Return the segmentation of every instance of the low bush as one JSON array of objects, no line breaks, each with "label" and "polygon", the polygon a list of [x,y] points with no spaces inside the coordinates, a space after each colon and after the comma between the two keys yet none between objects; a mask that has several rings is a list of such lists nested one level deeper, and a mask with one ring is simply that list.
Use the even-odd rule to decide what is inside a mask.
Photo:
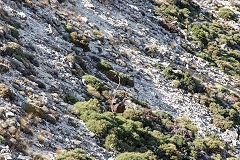
[{"label": "low bush", "polygon": [[193,93],[200,92],[204,91],[203,90],[203,88],[199,83],[199,82],[188,73],[187,72],[183,74],[184,73],[178,72],[174,72],[172,68],[170,67],[169,67],[163,70],[164,77],[167,79],[174,80],[173,83],[174,87],[183,89]]},{"label": "low bush", "polygon": [[86,75],[82,76],[82,80],[83,78],[88,84],[89,85],[96,89],[96,90],[101,91],[105,90],[106,88],[102,82],[95,77],[90,75]]},{"label": "low bush", "polygon": [[97,69],[103,73],[111,80],[114,82],[119,84],[119,79],[121,85],[133,87],[134,85],[134,83],[133,78],[128,75],[121,72],[116,72],[118,71],[113,70],[112,66],[107,62],[103,60],[101,61],[97,64]]},{"label": "low bush", "polygon": [[106,72],[110,70],[113,70],[112,66],[107,62],[103,60],[101,60],[97,65],[97,69],[102,72]]},{"label": "low bush", "polygon": [[123,153],[117,156],[115,160],[155,160],[157,159],[156,156],[152,155],[154,154],[150,152],[143,153],[133,152],[127,152]]},{"label": "low bush", "polygon": [[19,33],[17,29],[16,28],[12,26],[8,26],[11,31],[11,35],[15,38],[18,38],[19,37]]},{"label": "low bush", "polygon": [[4,144],[5,142],[5,138],[0,135],[0,144]]},{"label": "low bush", "polygon": [[88,45],[89,45],[89,40],[84,36],[80,34],[75,31],[73,32],[71,32],[70,35],[70,39],[72,43],[73,43],[78,47],[82,48],[84,52],[86,52],[90,51],[90,49]]},{"label": "low bush", "polygon": [[92,111],[94,113],[93,111],[101,111],[100,105],[97,99],[90,99],[89,101],[79,102],[78,102],[74,104],[74,108],[79,111],[80,114],[83,114],[87,111]]},{"label": "low bush", "polygon": [[65,30],[69,33],[74,32],[75,31],[72,26],[72,25],[68,23],[68,24],[65,25]]},{"label": "low bush", "polygon": [[83,150],[78,148],[79,149],[76,149],[66,152],[61,153],[59,156],[57,156],[55,160],[94,160],[94,158],[87,156]]},{"label": "low bush", "polygon": [[217,15],[225,20],[229,21],[230,20],[237,21],[237,16],[234,12],[227,8],[220,8],[218,13],[219,14]]},{"label": "low bush", "polygon": [[[208,140],[201,140],[195,138],[196,128],[186,119],[182,119],[176,120],[169,114],[160,110],[153,113],[154,119],[147,117],[142,111],[138,110],[128,109],[121,113],[114,114],[110,112],[103,112],[97,99],[92,99],[85,102],[79,102],[74,105],[74,107],[79,113],[79,117],[85,122],[88,129],[96,134],[100,139],[101,144],[108,150],[114,151],[118,153],[128,152],[120,155],[115,158],[119,160],[124,159],[153,159],[151,160],[160,159],[191,159],[193,154],[197,160],[201,152],[206,152],[213,155],[220,152],[224,147],[219,140],[208,137]],[[217,144],[221,146],[217,148]]]}]

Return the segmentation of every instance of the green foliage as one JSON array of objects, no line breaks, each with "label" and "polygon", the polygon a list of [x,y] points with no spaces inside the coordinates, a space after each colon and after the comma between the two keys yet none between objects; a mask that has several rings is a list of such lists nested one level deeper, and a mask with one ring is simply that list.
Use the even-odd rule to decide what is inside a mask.
[{"label": "green foliage", "polygon": [[116,83],[119,83],[119,79],[120,81],[120,82],[121,85],[133,87],[134,86],[134,82],[132,77],[128,76],[128,75],[121,72],[118,72],[114,70],[110,70],[106,72],[103,73],[108,77],[108,78]]},{"label": "green foliage", "polygon": [[92,32],[98,39],[103,40],[104,36],[103,34],[96,30],[93,30]]},{"label": "green foliage", "polygon": [[80,114],[82,114],[87,111],[101,111],[100,105],[97,99],[90,99],[89,101],[79,102],[78,101],[75,105],[74,103],[74,108],[79,111]]},{"label": "green foliage", "polygon": [[119,83],[119,79],[121,85],[133,87],[134,86],[134,82],[132,77],[128,76],[128,75],[121,72],[116,72],[118,71],[113,70],[112,66],[107,62],[103,60],[101,60],[97,65],[97,69],[106,75],[108,78],[116,83]]},{"label": "green foliage", "polygon": [[[154,2],[156,6],[154,7],[154,11],[156,15],[160,15],[161,16],[168,21],[178,21],[179,24],[183,24],[185,23],[194,21],[194,18],[198,17],[199,11],[200,11],[200,7],[195,3],[191,0],[172,0],[164,1],[154,0]],[[181,26],[185,27],[185,25],[183,25]]]},{"label": "green foliage", "polygon": [[207,144],[206,146],[207,140],[203,139],[195,139],[193,142],[193,143],[196,148],[196,149],[206,151],[207,149]]},{"label": "green foliage", "polygon": [[220,153],[222,149],[220,148],[224,147],[224,144],[219,140],[209,140],[206,144],[206,145],[208,149],[207,149],[209,153]]},{"label": "green foliage", "polygon": [[11,31],[11,35],[15,38],[18,38],[19,37],[19,33],[17,29],[15,27],[8,25],[10,26],[8,26]]},{"label": "green foliage", "polygon": [[138,99],[133,98],[131,101],[134,103],[139,105],[143,107],[144,108],[148,108],[148,104],[146,102],[137,100]]},{"label": "green foliage", "polygon": [[152,155],[151,153],[149,154],[148,152],[144,153],[132,152],[127,152],[123,153],[117,156],[115,160],[156,160],[156,156]]},{"label": "green foliage", "polygon": [[22,47],[18,44],[14,42],[8,42],[7,45],[7,52],[9,56],[10,54],[10,56],[15,58],[20,61],[22,61],[26,60],[26,56],[21,48]]},{"label": "green foliage", "polygon": [[176,79],[176,77],[175,73],[174,73],[172,68],[170,67],[168,67],[164,69],[163,72],[165,78],[170,80],[175,79]]},{"label": "green foliage", "polygon": [[196,40],[198,40],[205,46],[208,44],[207,33],[202,27],[201,29],[201,25],[199,25],[198,23],[194,25],[193,26],[191,29],[194,36]]},{"label": "green foliage", "polygon": [[97,69],[102,72],[107,72],[105,71],[113,70],[112,66],[107,62],[103,60],[101,60],[97,65]]},{"label": "green foliage", "polygon": [[65,30],[69,33],[74,32],[75,31],[72,26],[72,25],[68,23],[68,24],[65,25]]},{"label": "green foliage", "polygon": [[103,83],[99,80],[93,76],[89,75],[86,75],[82,76],[82,79],[86,80],[88,84],[89,85],[96,89],[96,90],[101,91],[105,90],[107,88],[105,88]]},{"label": "green foliage", "polygon": [[189,73],[185,72],[184,74],[180,72],[174,72],[172,68],[170,67],[169,67],[165,69],[164,68],[163,73],[165,78],[168,79],[176,79],[173,82],[174,87],[183,89],[193,93],[195,92],[202,92],[202,88],[198,81],[192,77]]},{"label": "green foliage", "polygon": [[177,135],[176,135],[172,137],[171,136],[170,142],[176,145],[177,147],[177,148],[181,149],[183,147],[187,146],[186,140],[181,136]]},{"label": "green foliage", "polygon": [[162,157],[166,159],[172,159],[170,160],[179,159],[178,157],[179,157],[178,155],[179,153],[175,145],[170,143],[168,144],[163,144],[158,147],[159,153],[158,151],[158,156]]},{"label": "green foliage", "polygon": [[[217,139],[210,137],[206,140],[195,139],[195,134],[197,131],[196,127],[191,124],[190,120],[184,118],[176,120],[169,114],[160,110],[153,113],[154,119],[152,119],[146,116],[143,111],[139,110],[127,109],[123,113],[115,114],[108,112],[103,112],[97,99],[90,99],[89,101],[83,102],[77,102],[74,107],[79,113],[79,117],[85,122],[88,129],[94,133],[100,138],[103,145],[107,150],[115,151],[117,153],[127,152],[127,153],[118,155],[117,159],[138,159],[140,154],[140,158],[153,160],[158,159],[179,159],[183,158],[182,155],[186,155],[187,158],[191,158],[193,154],[196,157],[198,153],[205,152],[212,154],[219,153],[224,147],[222,143]],[[179,133],[192,133],[187,135],[179,135]],[[175,133],[176,130],[183,130],[184,132]],[[133,154],[128,152],[138,152]],[[216,146],[220,144],[220,148]],[[191,152],[188,151],[191,147]]]},{"label": "green foliage", "polygon": [[5,142],[5,138],[0,135],[0,144],[4,144]]},{"label": "green foliage", "polygon": [[87,156],[83,150],[78,148],[79,149],[76,149],[66,152],[61,153],[55,160],[94,160],[94,158]]},{"label": "green foliage", "polygon": [[112,124],[108,121],[104,119],[97,120],[93,119],[88,121],[87,121],[86,125],[89,130],[96,134],[96,136],[101,137],[105,137],[107,135],[108,131],[108,129],[112,128]]},{"label": "green foliage", "polygon": [[229,21],[230,20],[237,21],[237,16],[234,12],[227,8],[220,8],[218,13],[219,14],[217,15],[225,20]]},{"label": "green foliage", "polygon": [[74,104],[79,101],[76,95],[72,93],[70,94],[63,95],[65,96],[63,98],[65,102],[70,104]]},{"label": "green foliage", "polygon": [[81,47],[82,48],[84,52],[86,52],[90,51],[89,46],[88,48],[89,42],[89,40],[84,36],[80,34],[79,34],[75,31],[70,33],[70,38],[71,42],[75,44],[77,47]]},{"label": "green foliage", "polygon": [[129,109],[127,110],[123,113],[123,116],[124,118],[136,121],[141,121],[143,118],[143,113],[142,112],[138,110]]}]

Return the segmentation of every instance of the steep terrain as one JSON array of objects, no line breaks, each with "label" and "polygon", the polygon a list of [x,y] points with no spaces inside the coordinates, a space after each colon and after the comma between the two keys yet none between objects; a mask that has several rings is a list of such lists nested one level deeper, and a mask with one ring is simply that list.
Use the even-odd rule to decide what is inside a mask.
[{"label": "steep terrain", "polygon": [[[99,103],[105,111],[114,111],[113,106],[117,103],[124,106],[123,110],[116,108],[116,114],[121,113],[126,109],[133,109],[137,110],[140,105],[147,106],[154,111],[160,109],[169,113],[175,118],[186,117],[198,128],[198,137],[204,137],[216,133],[226,144],[219,153],[223,159],[230,157],[240,158],[239,151],[240,144],[239,137],[240,112],[239,96],[240,92],[239,71],[239,52],[234,53],[235,59],[229,58],[226,62],[222,59],[211,59],[201,56],[199,53],[215,51],[193,42],[198,40],[205,44],[201,37],[194,35],[194,30],[189,31],[161,12],[157,12],[156,6],[161,6],[161,1],[132,0],[128,1],[116,0],[109,1],[85,0],[68,0],[63,2],[54,0],[31,0],[20,1],[0,0],[0,124],[0,159],[55,159],[59,153],[81,147],[88,155],[98,159],[113,159],[121,152],[102,145],[105,137],[101,137],[85,124],[87,118],[79,118],[79,113],[72,106],[78,101],[83,102],[93,98],[99,99]],[[239,12],[230,3],[223,1],[212,1],[208,3],[199,1],[193,4],[199,6],[199,13],[212,12],[212,19],[205,18],[210,22],[219,20],[223,24],[231,26],[234,34],[239,33],[239,26],[237,22],[225,20],[218,15],[218,8],[225,6],[234,10],[238,20]],[[239,50],[238,35],[237,38],[228,43],[217,44],[217,48],[224,47],[226,51]],[[81,76],[91,75],[97,77],[105,86],[98,88],[100,84],[94,80],[94,84],[87,78]],[[215,152],[201,152],[203,159],[211,159],[212,154],[219,158]],[[127,93],[124,98],[115,94],[116,89]],[[159,116],[148,112],[152,121]],[[224,51],[219,51],[220,56],[224,57]]]}]

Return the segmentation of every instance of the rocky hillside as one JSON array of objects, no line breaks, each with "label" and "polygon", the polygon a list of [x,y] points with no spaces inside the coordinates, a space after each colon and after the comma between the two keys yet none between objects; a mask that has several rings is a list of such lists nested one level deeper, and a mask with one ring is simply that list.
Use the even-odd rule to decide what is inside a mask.
[{"label": "rocky hillside", "polygon": [[115,159],[119,160],[142,159],[227,159],[231,160],[240,159],[240,142],[239,138],[240,130],[240,39],[239,28],[240,6],[239,2],[215,0],[204,1],[182,0],[126,0],[0,0],[0,160],[45,160],[84,159]]}]

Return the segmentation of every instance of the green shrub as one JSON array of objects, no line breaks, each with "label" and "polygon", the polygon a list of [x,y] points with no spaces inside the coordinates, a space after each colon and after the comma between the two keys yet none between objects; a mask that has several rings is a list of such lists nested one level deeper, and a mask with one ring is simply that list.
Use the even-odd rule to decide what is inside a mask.
[{"label": "green shrub", "polygon": [[215,124],[215,126],[219,128],[223,131],[228,130],[226,129],[230,129],[234,126],[234,122],[227,119],[220,115],[215,113],[216,115],[213,120],[213,124]]},{"label": "green shrub", "polygon": [[221,148],[225,146],[224,145],[221,141],[217,140],[210,140],[205,144],[207,145],[207,149],[209,153],[220,153],[221,152]]},{"label": "green shrub", "polygon": [[65,102],[70,104],[74,104],[79,101],[76,95],[72,93],[68,94],[61,95],[64,97],[62,97],[64,101]]},{"label": "green shrub", "polygon": [[99,137],[105,137],[107,134],[109,129],[112,128],[112,124],[108,121],[104,119],[96,120],[92,119],[92,120],[87,121],[86,125],[88,129],[94,133]]},{"label": "green shrub", "polygon": [[136,121],[141,121],[142,118],[143,120],[143,113],[142,112],[138,110],[129,109],[125,111],[124,110],[123,116],[124,118]]},{"label": "green shrub", "polygon": [[112,66],[107,62],[103,60],[101,60],[97,65],[97,69],[102,72],[107,72],[105,71],[113,70]]},{"label": "green shrub", "polygon": [[115,160],[155,160],[157,159],[156,156],[146,153],[130,152],[126,152],[124,153],[123,153],[117,156]]},{"label": "green shrub", "polygon": [[93,30],[92,32],[98,39],[103,40],[104,36],[103,34],[96,30]]},{"label": "green shrub", "polygon": [[74,103],[74,108],[79,111],[80,114],[83,114],[85,112],[91,110],[89,111],[93,111],[100,112],[101,110],[100,105],[97,99],[90,99],[89,101],[79,102],[78,101],[75,105]]},{"label": "green shrub", "polygon": [[89,40],[84,36],[80,34],[79,34],[75,31],[70,33],[70,38],[71,42],[75,44],[77,47],[81,47],[82,48],[84,52],[86,52],[90,51],[89,46],[88,48],[89,42]]},{"label": "green shrub", "polygon": [[121,85],[133,87],[134,86],[134,82],[132,77],[128,76],[128,75],[121,72],[118,72],[114,70],[110,70],[104,73],[108,78],[116,83],[119,83],[119,79],[120,79],[120,83]]},{"label": "green shrub", "polygon": [[107,62],[103,60],[101,60],[97,65],[97,69],[106,75],[108,78],[116,83],[119,83],[119,79],[121,85],[133,87],[134,86],[134,82],[132,77],[128,76],[128,75],[121,72],[116,72],[118,71],[113,70],[112,66]]},{"label": "green shrub", "polygon": [[[99,103],[96,99],[92,99],[85,102],[77,102],[74,106],[75,109],[79,111],[80,118],[85,122],[88,129],[97,135],[97,137],[101,138],[101,142],[107,150],[115,151],[116,153],[131,152],[136,152],[135,154],[127,153],[119,155],[116,159],[132,159],[139,158],[138,154],[142,154],[141,158],[148,159],[186,159],[194,157],[196,158],[200,153],[206,152],[213,155],[220,152],[224,147],[223,143],[216,138],[212,137],[206,137],[209,139],[196,139],[195,134],[198,130],[191,124],[190,120],[182,118],[176,120],[169,114],[160,110],[154,112],[152,116],[156,118],[152,119],[144,115],[143,111],[130,109],[126,110],[122,113],[103,112]],[[229,111],[234,118],[236,112]],[[180,129],[185,131],[177,133],[175,132]],[[216,146],[220,144],[220,148]],[[151,150],[151,153],[146,151]],[[184,135],[188,132],[190,134]],[[183,135],[177,135],[183,133]]]},{"label": "green shrub", "polygon": [[205,47],[208,43],[207,33],[208,34],[201,26],[200,23],[195,23],[191,29],[192,33],[194,36],[195,40],[196,40],[200,41]]},{"label": "green shrub", "polygon": [[172,68],[170,67],[168,67],[164,69],[163,71],[164,77],[167,79],[171,79],[169,80],[173,79],[176,79],[175,73],[174,73]]},{"label": "green shrub", "polygon": [[175,145],[170,143],[168,144],[163,144],[158,147],[158,151],[159,149],[158,154],[159,156],[164,158],[167,159],[179,159],[178,156],[179,158],[179,153]]},{"label": "green shrub", "polygon": [[176,88],[181,88],[181,82],[178,80],[174,80],[173,82],[173,86]]},{"label": "green shrub", "polygon": [[72,25],[68,23],[68,24],[65,25],[65,30],[69,33],[74,32],[75,31],[72,26]]},{"label": "green shrub", "polygon": [[172,137],[171,137],[170,141],[172,141],[170,142],[174,144],[180,149],[183,147],[187,146],[187,142],[186,141],[182,136],[176,135]]},{"label": "green shrub", "polygon": [[12,26],[8,26],[11,31],[11,35],[15,38],[18,38],[19,37],[19,33],[17,29],[16,28]]},{"label": "green shrub", "polygon": [[234,12],[227,8],[220,8],[218,14],[219,17],[223,18],[223,19],[228,21],[231,20],[237,21],[237,16]]},{"label": "green shrub", "polygon": [[105,140],[104,147],[108,150],[116,151],[120,151],[121,149],[119,146],[123,145],[122,144],[121,140],[120,140],[116,134],[108,134]]},{"label": "green shrub", "polygon": [[134,98],[130,100],[132,101],[132,102],[141,106],[144,108],[148,108],[148,104],[144,101],[140,101]]},{"label": "green shrub", "polygon": [[184,73],[178,73],[180,72],[175,73],[171,67],[169,67],[165,69],[164,68],[163,73],[165,78],[168,79],[175,79],[175,81],[173,81],[173,83],[174,87],[183,89],[193,93],[198,92],[202,92],[203,90],[201,86],[195,78],[194,78],[188,73],[187,72],[183,74]]},{"label": "green shrub", "polygon": [[202,139],[195,139],[193,142],[194,146],[199,150],[201,150],[206,151],[207,149],[207,143],[206,145],[207,141],[208,140]]},{"label": "green shrub", "polygon": [[5,138],[0,135],[0,144],[4,144],[5,142]]},{"label": "green shrub", "polygon": [[6,51],[8,55],[15,58],[20,61],[22,61],[26,60],[26,56],[21,48],[22,47],[18,44],[14,42],[8,42],[6,46]]},{"label": "green shrub", "polygon": [[94,88],[99,91],[103,91],[105,88],[102,82],[93,76],[89,75],[86,75],[82,76],[82,79],[86,80],[88,84],[89,85],[93,87]]},{"label": "green shrub", "polygon": [[79,149],[76,149],[66,152],[61,153],[55,160],[94,160],[94,158],[87,156],[83,150],[78,148]]}]

